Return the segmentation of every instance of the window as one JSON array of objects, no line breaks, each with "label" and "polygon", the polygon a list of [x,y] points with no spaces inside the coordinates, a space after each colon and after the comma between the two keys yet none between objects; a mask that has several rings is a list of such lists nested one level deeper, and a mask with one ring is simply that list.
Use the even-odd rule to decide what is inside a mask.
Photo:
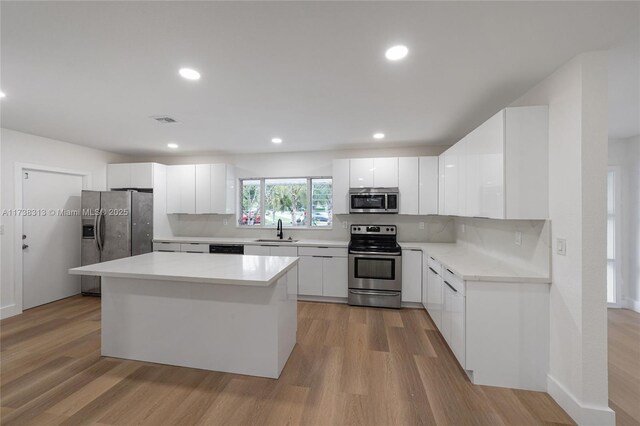
[{"label": "window", "polygon": [[264,178],[262,179],[243,179],[240,186],[241,196],[241,214],[238,219],[240,226],[258,226],[275,227],[280,219],[285,227],[330,227],[332,223],[332,178]]}]

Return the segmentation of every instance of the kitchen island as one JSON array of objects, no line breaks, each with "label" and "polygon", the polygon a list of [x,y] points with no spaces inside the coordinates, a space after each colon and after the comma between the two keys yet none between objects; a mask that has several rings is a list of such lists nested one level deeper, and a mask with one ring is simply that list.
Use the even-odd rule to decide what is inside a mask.
[{"label": "kitchen island", "polygon": [[102,276],[102,355],[158,363],[226,372],[275,378],[279,376],[296,342],[297,320],[297,257],[284,257],[154,252],[107,262],[70,269],[70,274]]}]

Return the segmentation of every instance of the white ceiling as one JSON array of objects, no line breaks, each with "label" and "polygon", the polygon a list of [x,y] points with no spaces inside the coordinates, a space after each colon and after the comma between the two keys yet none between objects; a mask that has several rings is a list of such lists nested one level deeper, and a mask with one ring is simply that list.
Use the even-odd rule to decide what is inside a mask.
[{"label": "white ceiling", "polygon": [[[166,143],[174,140],[181,148],[171,153],[301,151],[361,147],[452,143],[516,98],[575,55],[584,51],[609,48],[638,26],[639,2],[136,2],[0,2],[1,27],[1,88],[8,96],[1,101],[1,123],[3,127],[126,154],[154,154],[167,152]],[[384,48],[402,42],[411,50],[406,60],[396,63],[384,60]],[[176,72],[187,65],[203,73],[199,82],[184,81]],[[167,114],[183,122],[177,125],[161,125],[147,117]],[[383,142],[372,141],[372,133],[382,131],[388,136]],[[274,135],[285,139],[279,147],[269,143]]]}]

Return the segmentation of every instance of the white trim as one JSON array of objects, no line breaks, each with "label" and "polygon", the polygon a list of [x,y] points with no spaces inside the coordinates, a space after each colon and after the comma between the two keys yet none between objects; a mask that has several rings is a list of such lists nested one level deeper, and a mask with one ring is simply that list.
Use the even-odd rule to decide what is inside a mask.
[{"label": "white trim", "polygon": [[636,312],[640,313],[640,301],[634,299],[628,298],[623,301],[622,307],[628,309],[632,310]]},{"label": "white trim", "polygon": [[547,374],[547,386],[549,395],[561,406],[578,425],[596,426],[615,426],[615,412],[607,406],[603,407],[592,406],[581,403],[577,398],[550,374]]},{"label": "white trim", "polygon": [[[14,219],[14,304],[3,307],[0,311],[1,318],[4,318],[22,313],[23,309],[23,256],[22,245],[23,225],[22,216],[16,215]],[[42,171],[47,172],[80,176],[82,177],[83,189],[91,189],[91,173],[87,171],[68,169],[28,163],[14,162],[14,210],[21,210],[23,207],[23,173],[28,170]]]},{"label": "white trim", "polygon": [[[612,308],[620,308],[624,306],[623,294],[624,282],[622,270],[622,225],[622,210],[621,199],[622,175],[620,166],[609,166],[607,170],[607,175],[612,171],[614,180],[613,184],[614,188],[614,210],[613,214],[614,218],[614,265],[615,295],[616,300],[612,303],[607,301],[607,307]],[[607,222],[610,213],[607,210]]]}]

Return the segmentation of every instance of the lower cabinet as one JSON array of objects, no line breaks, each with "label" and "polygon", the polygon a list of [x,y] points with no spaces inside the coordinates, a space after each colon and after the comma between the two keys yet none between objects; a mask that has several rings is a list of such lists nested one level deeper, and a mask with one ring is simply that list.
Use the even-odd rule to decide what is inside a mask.
[{"label": "lower cabinet", "polygon": [[298,257],[298,251],[297,247],[286,246],[266,245],[244,245],[244,255],[278,256],[293,257]]},{"label": "lower cabinet", "polygon": [[460,292],[445,284],[444,289],[444,303],[442,315],[442,325],[441,332],[458,361],[463,368],[465,367],[465,298]]},{"label": "lower cabinet", "polygon": [[442,329],[443,303],[444,305],[443,296],[443,284],[441,276],[441,267],[438,262],[428,257],[426,271],[427,275],[426,294],[426,308],[430,316],[438,329]]},{"label": "lower cabinet", "polygon": [[304,247],[299,247],[299,263],[298,267],[299,275],[299,295],[308,296],[318,296],[346,298],[348,295],[348,263],[347,250],[342,248]]},{"label": "lower cabinet", "polygon": [[162,252],[180,252],[181,250],[181,244],[179,243],[163,242],[153,242],[153,251]]},{"label": "lower cabinet", "polygon": [[209,244],[203,243],[188,243],[184,244],[180,244],[181,249],[180,252],[197,253],[209,253]]},{"label": "lower cabinet", "polygon": [[422,259],[423,255],[421,250],[415,250],[407,249],[402,251],[402,302],[409,302],[422,303]]}]

